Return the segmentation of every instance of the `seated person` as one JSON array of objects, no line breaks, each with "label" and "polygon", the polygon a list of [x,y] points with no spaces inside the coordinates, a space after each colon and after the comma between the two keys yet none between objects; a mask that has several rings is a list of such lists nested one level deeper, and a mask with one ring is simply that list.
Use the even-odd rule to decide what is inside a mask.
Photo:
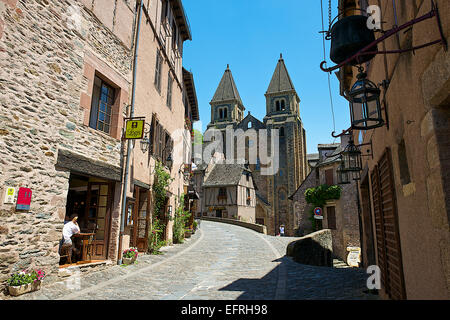
[{"label": "seated person", "polygon": [[80,232],[80,228],[77,222],[78,218],[78,215],[74,214],[70,216],[70,222],[66,223],[65,224],[63,228],[63,239],[61,240],[62,244],[62,246],[66,247],[70,247],[69,251],[70,250],[74,251],[77,255],[80,251],[74,247],[71,237],[75,234],[81,233]]}]

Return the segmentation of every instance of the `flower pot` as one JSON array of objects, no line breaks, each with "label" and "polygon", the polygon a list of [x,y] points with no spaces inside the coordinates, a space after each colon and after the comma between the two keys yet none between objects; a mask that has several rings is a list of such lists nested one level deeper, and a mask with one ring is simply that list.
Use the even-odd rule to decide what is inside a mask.
[{"label": "flower pot", "polygon": [[19,286],[8,286],[9,294],[12,296],[19,296],[23,294],[31,292],[40,290],[41,286],[41,282],[39,279],[38,281],[31,283],[26,284]]},{"label": "flower pot", "polygon": [[136,261],[137,257],[136,256],[132,258],[125,258],[124,256],[123,260],[123,264],[127,264],[126,265],[132,264]]}]

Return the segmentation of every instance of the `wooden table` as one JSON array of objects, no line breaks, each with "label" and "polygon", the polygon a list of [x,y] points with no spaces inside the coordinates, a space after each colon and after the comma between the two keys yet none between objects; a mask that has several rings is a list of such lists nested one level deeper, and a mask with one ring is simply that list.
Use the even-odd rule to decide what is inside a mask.
[{"label": "wooden table", "polygon": [[81,239],[82,243],[82,256],[81,260],[83,261],[87,261],[87,249],[89,242],[89,238],[94,235],[96,234],[94,233],[77,233],[79,234],[75,234],[74,237],[79,238]]}]

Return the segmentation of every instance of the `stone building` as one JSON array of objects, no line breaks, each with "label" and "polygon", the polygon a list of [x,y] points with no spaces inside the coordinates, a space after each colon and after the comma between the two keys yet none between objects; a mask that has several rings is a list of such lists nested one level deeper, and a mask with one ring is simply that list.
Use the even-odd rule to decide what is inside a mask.
[{"label": "stone building", "polygon": [[[321,228],[331,230],[332,244],[333,254],[346,262],[348,252],[347,247],[360,247],[360,235],[357,192],[357,188],[356,181],[352,179],[349,184],[341,184],[342,191],[340,199],[328,201],[323,208],[323,220],[321,220]],[[329,186],[338,185],[340,182],[337,175],[337,171],[341,163],[340,154],[348,144],[349,135],[341,137],[341,144],[318,144],[319,161],[297,190],[288,198],[294,202],[294,213],[297,223],[297,234],[301,236],[315,231],[312,226],[311,219],[313,207],[305,201],[305,192],[307,189],[317,187],[325,184]]]},{"label": "stone building", "polygon": [[[450,231],[449,227],[450,207],[450,148],[449,144],[450,130],[450,53],[441,42],[427,47],[398,54],[377,55],[363,66],[369,80],[377,84],[384,81],[389,85],[381,89],[382,114],[386,125],[370,131],[354,131],[355,142],[372,143],[373,157],[364,157],[360,184],[363,258],[363,266],[378,265],[381,271],[381,296],[387,299],[450,299]],[[380,6],[383,29],[388,30],[395,25],[401,25],[432,11],[431,1],[370,1],[360,2],[364,9],[368,4]],[[440,27],[434,17],[416,24],[405,32],[400,32],[379,44],[379,50],[393,50],[411,48],[440,38]],[[446,0],[436,0],[443,35],[448,43],[450,39],[450,2]],[[341,92],[348,90],[356,80],[357,70],[348,65],[340,69]],[[358,0],[340,0],[339,6],[347,15],[358,14]]]},{"label": "stone building", "polygon": [[[0,0],[0,148],[1,152],[0,163],[0,283],[12,272],[31,267],[43,268],[54,280],[60,258],[57,251],[65,216],[77,212],[82,231],[95,233],[90,259],[117,261],[121,225],[124,154],[129,154],[132,164],[129,177],[127,196],[139,203],[135,210],[146,211],[144,225],[147,230],[151,226],[147,223],[151,210],[151,202],[148,191],[152,182],[150,168],[155,160],[142,152],[137,141],[128,153],[122,135],[123,119],[130,116],[130,106],[134,68],[137,74],[134,116],[144,116],[150,124],[152,113],[158,113],[161,125],[170,133],[185,125],[184,87],[181,62],[182,42],[191,38],[187,20],[180,1],[143,1],[138,63],[133,67],[139,9],[135,1],[125,0],[40,1]],[[5,190],[10,187],[19,188],[27,187],[32,190],[31,207],[26,210],[16,210],[16,198],[11,201],[5,196]],[[171,171],[174,178],[169,201],[175,205],[175,196],[183,186],[183,177],[176,168]],[[136,238],[125,237],[122,242],[122,249],[130,245],[142,246]],[[148,84],[155,82],[155,72],[160,84],[159,92]],[[141,222],[137,220],[135,224],[141,236]],[[167,103],[172,104],[164,112],[159,109]],[[175,40],[167,37],[168,33],[176,35]],[[159,64],[155,61],[161,50]],[[136,220],[143,218],[135,214]]]},{"label": "stone building", "polygon": [[[294,192],[305,178],[308,172],[308,165],[306,159],[306,132],[301,121],[299,106],[300,99],[297,94],[282,57],[280,57],[265,95],[266,99],[266,115],[262,122],[249,113],[244,117],[245,108],[230,70],[228,66],[210,103],[211,107],[211,121],[208,125],[208,129],[216,129],[221,131],[223,144],[222,149],[230,162],[230,149],[232,159],[248,163],[256,185],[256,221],[266,226],[268,234],[277,234],[281,225],[285,225],[285,235],[294,235],[294,222],[293,209],[287,197]],[[264,170],[268,164],[261,160],[260,140],[266,129],[271,135],[272,129],[277,129],[279,133],[279,168],[273,173],[265,174]],[[227,129],[234,130],[235,136],[231,137],[227,136]],[[207,130],[204,135],[206,143],[210,142]],[[244,149],[239,144],[239,139],[244,139]],[[268,148],[270,154],[270,146]]]},{"label": "stone building", "polygon": [[237,164],[227,164],[211,163],[210,165],[197,168],[196,173],[197,177],[201,179],[197,184],[197,190],[201,190],[200,204],[197,208],[197,216],[208,216],[240,220],[245,222],[256,223],[255,206],[256,208],[256,192],[252,174],[250,170],[243,165]]},{"label": "stone building", "polygon": [[[137,64],[136,95],[134,117],[144,117],[148,124],[145,139],[147,143],[146,149],[141,148],[140,143],[136,143],[131,151],[130,176],[127,193],[127,204],[129,216],[125,224],[125,235],[130,237],[130,245],[144,252],[148,247],[148,238],[152,223],[153,199],[152,187],[155,177],[154,172],[157,161],[161,163],[173,179],[168,189],[165,201],[163,222],[167,225],[164,231],[164,239],[170,243],[172,239],[172,229],[173,221],[169,216],[170,212],[173,214],[178,206],[181,195],[187,191],[188,180],[185,174],[185,165],[190,163],[189,154],[192,123],[198,120],[198,108],[193,75],[182,66],[183,42],[191,39],[191,31],[181,1],[158,0],[160,1],[145,1],[141,21]],[[172,163],[168,159],[172,156]]]}]

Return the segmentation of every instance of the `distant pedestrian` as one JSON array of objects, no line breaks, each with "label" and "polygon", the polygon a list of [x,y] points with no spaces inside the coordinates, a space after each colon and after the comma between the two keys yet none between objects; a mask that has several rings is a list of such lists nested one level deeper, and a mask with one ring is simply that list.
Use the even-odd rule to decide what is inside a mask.
[{"label": "distant pedestrian", "polygon": [[284,236],[284,226],[280,226],[280,236]]}]

